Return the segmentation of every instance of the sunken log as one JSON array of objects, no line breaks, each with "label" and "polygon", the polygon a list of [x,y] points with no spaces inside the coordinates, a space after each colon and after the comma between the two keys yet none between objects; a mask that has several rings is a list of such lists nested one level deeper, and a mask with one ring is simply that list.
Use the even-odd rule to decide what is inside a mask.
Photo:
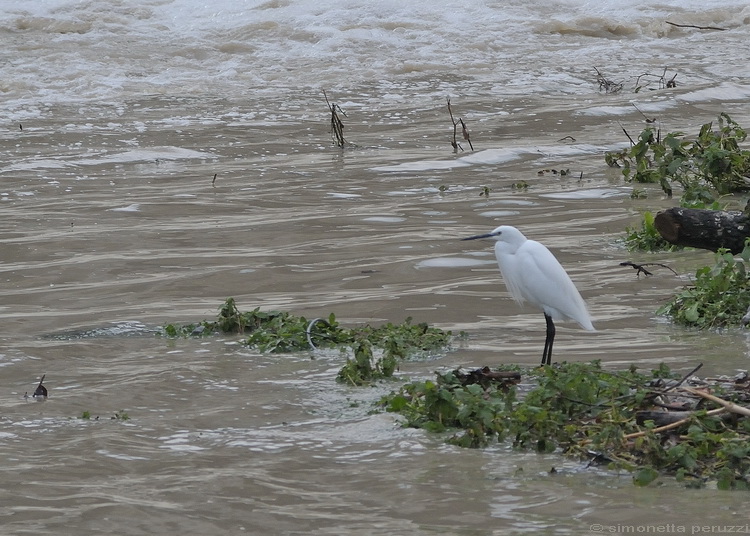
[{"label": "sunken log", "polygon": [[666,241],[672,244],[716,251],[721,248],[727,249],[734,254],[740,253],[744,248],[745,241],[750,235],[750,218],[747,213],[740,211],[722,211],[674,207],[660,212],[655,216],[654,223],[657,230]]}]

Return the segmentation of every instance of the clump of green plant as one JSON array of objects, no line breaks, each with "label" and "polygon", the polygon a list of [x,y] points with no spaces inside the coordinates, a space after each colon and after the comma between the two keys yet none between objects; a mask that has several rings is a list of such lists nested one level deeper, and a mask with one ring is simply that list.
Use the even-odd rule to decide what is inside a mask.
[{"label": "clump of green plant", "polygon": [[456,371],[437,374],[437,380],[418,381],[403,386],[400,391],[384,397],[382,402],[387,410],[400,413],[405,417],[407,425],[438,432],[458,428],[458,433],[450,438],[448,442],[469,447],[482,447],[493,441],[509,439],[516,447],[548,452],[560,447],[570,448],[575,444],[576,430],[568,426],[572,418],[580,417],[585,413],[591,417],[597,417],[601,412],[611,410],[614,406],[627,408],[627,402],[621,398],[637,382],[632,371],[625,376],[612,374],[601,369],[600,363],[566,363],[561,367],[546,367],[540,370],[524,371],[538,381],[538,387],[529,392],[522,401],[517,398],[517,389],[504,383],[487,386],[476,384],[467,385],[460,381]]},{"label": "clump of green plant", "polygon": [[[318,348],[352,348],[354,356],[349,359],[339,375],[339,380],[359,385],[374,380],[391,376],[396,369],[398,361],[416,353],[432,351],[447,347],[452,337],[451,332],[428,326],[424,323],[413,324],[410,317],[400,324],[387,323],[378,327],[365,325],[348,328],[340,325],[332,312],[326,319],[318,318],[311,320],[285,312],[263,312],[259,308],[245,312],[239,310],[233,298],[228,298],[221,307],[216,321],[204,321],[198,324],[177,325],[171,324],[164,327],[164,333],[169,337],[186,336],[206,336],[216,333],[235,333],[245,335],[244,343],[262,352],[273,353],[301,351]],[[382,351],[382,357],[373,357],[375,350]]]},{"label": "clump of green plant", "polygon": [[515,390],[498,386],[486,388],[479,384],[464,385],[460,382],[455,371],[437,375],[437,380],[418,381],[402,386],[399,392],[393,393],[383,398],[381,402],[388,411],[399,413],[405,417],[407,426],[425,429],[432,432],[443,432],[451,430],[461,430],[449,438],[448,442],[461,446],[475,448],[485,446],[494,439],[501,439],[505,437],[506,425],[504,412],[515,399]]},{"label": "clump of green plant", "polygon": [[672,197],[674,182],[682,188],[682,206],[704,206],[717,200],[720,196],[736,192],[750,190],[750,151],[742,149],[739,144],[746,139],[746,133],[727,113],[721,113],[718,118],[718,125],[715,129],[713,122],[703,125],[696,139],[688,140],[683,132],[668,133],[662,140],[660,131],[652,126],[645,128],[630,148],[619,152],[610,152],[605,155],[605,162],[612,167],[622,167],[625,179],[640,183],[658,183],[666,194]]},{"label": "clump of green plant", "polygon": [[662,473],[674,475],[694,485],[702,485],[709,480],[717,480],[725,487],[748,489],[750,482],[750,418],[740,419],[733,425],[704,410],[695,411],[685,424],[665,440],[651,421],[638,423],[638,411],[650,408],[655,397],[662,393],[663,379],[676,377],[664,364],[647,374],[639,373],[633,368],[617,372],[605,371],[597,360],[591,363],[564,363],[559,366],[523,371],[536,380],[536,385],[523,396],[518,386],[506,384],[485,385],[460,381],[457,371],[436,374],[436,380],[414,381],[382,398],[381,405],[388,411],[398,413],[405,419],[405,426],[417,427],[433,432],[450,433],[448,442],[465,447],[483,447],[494,441],[509,441],[514,448],[544,452],[556,451],[579,458],[593,458],[606,463],[612,468],[633,471],[635,484],[646,485]]},{"label": "clump of green plant", "polygon": [[[666,194],[671,197],[676,184],[681,189],[680,206],[694,208],[722,209],[719,199],[724,195],[750,189],[750,151],[742,149],[739,144],[746,139],[746,133],[727,113],[720,113],[716,128],[713,122],[704,124],[696,139],[688,139],[683,132],[668,133],[663,139],[660,131],[651,125],[643,130],[633,145],[624,151],[606,153],[605,160],[610,167],[621,167],[626,180],[638,183],[658,183]],[[626,242],[630,250],[654,251],[680,249],[672,246],[663,239],[653,225],[653,214],[646,212],[640,228],[626,228]]]},{"label": "clump of green plant", "polygon": [[675,476],[678,481],[683,482],[689,487],[702,487],[708,481],[714,481],[718,488],[725,490],[731,489],[746,490],[750,489],[750,421],[746,418],[741,420],[736,428],[729,426],[718,416],[713,416],[704,411],[694,416],[685,426],[679,440],[664,441],[657,434],[649,433],[636,439],[633,444],[633,449],[639,451],[637,460],[649,465],[637,473],[634,478],[636,485],[646,485],[657,478],[661,471]]},{"label": "clump of green plant", "polygon": [[[378,327],[365,326],[351,330],[353,357],[349,357],[337,376],[338,381],[355,385],[362,385],[373,381],[392,377],[400,362],[417,353],[443,348],[449,344],[451,334],[431,327],[424,323],[412,324],[412,318],[407,318],[401,325],[388,323]],[[377,356],[375,349],[381,350]]]},{"label": "clump of green plant", "polygon": [[640,229],[635,227],[626,227],[626,234],[625,241],[628,249],[632,251],[673,251],[682,249],[682,247],[671,244],[664,239],[658,231],[655,226],[653,213],[647,211],[643,213]]},{"label": "clump of green plant", "polygon": [[714,328],[729,325],[739,325],[743,316],[750,306],[750,241],[748,241],[742,253],[736,258],[724,249],[715,254],[715,265],[698,268],[694,285],[677,294],[672,300],[660,308],[656,313],[670,316],[677,324],[702,328]]},{"label": "clump of green plant", "polygon": [[353,356],[346,359],[346,364],[340,369],[336,379],[340,382],[355,385],[363,385],[381,379],[391,378],[398,365],[398,360],[396,355],[390,352],[386,351],[379,357],[375,357],[372,344],[368,340],[364,339],[355,343],[352,348]]},{"label": "clump of green plant", "polygon": [[164,333],[169,337],[188,336],[207,336],[217,333],[233,333],[246,335],[245,343],[262,351],[272,353],[305,350],[317,346],[331,347],[351,341],[348,332],[340,327],[333,314],[326,319],[316,319],[314,323],[301,316],[296,316],[286,312],[272,311],[262,311],[258,308],[244,312],[239,310],[234,299],[230,297],[220,306],[216,321],[203,321],[197,324],[176,325],[171,323],[164,327]]}]

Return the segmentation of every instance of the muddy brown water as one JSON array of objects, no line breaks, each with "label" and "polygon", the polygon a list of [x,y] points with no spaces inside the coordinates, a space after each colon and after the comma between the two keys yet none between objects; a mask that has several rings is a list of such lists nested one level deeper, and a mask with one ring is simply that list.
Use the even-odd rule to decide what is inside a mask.
[{"label": "muddy brown water", "polygon": [[[370,412],[372,403],[393,387],[353,388],[334,382],[344,358],[337,352],[263,355],[239,345],[236,337],[174,340],[156,336],[150,331],[168,322],[192,322],[213,317],[224,299],[232,295],[242,309],[280,309],[311,318],[335,313],[341,323],[422,321],[469,336],[448,351],[402,365],[401,379],[428,377],[441,368],[539,362],[545,327],[541,313],[516,306],[505,292],[488,243],[459,241],[503,223],[515,225],[553,250],[587,299],[598,332],[588,333],[571,324],[559,324],[554,360],[601,360],[609,367],[668,365],[684,372],[703,361],[705,374],[729,374],[748,366],[748,337],[742,332],[700,333],[674,327],[653,313],[711,254],[700,252],[648,255],[630,254],[618,243],[626,226],[637,224],[640,212],[672,205],[651,187],[647,199],[632,200],[618,172],[605,168],[601,150],[624,141],[610,120],[578,114],[575,98],[548,105],[521,98],[504,109],[534,108],[535,115],[500,115],[489,97],[465,104],[478,117],[471,125],[476,151],[452,155],[448,120],[443,104],[384,104],[376,111],[349,105],[346,134],[358,146],[342,151],[330,146],[325,114],[298,106],[262,118],[245,116],[243,103],[219,100],[148,98],[128,103],[125,109],[52,107],[39,120],[3,131],[0,242],[1,391],[0,444],[2,534],[368,534],[552,534],[625,533],[668,525],[690,532],[696,526],[743,525],[748,522],[745,494],[683,488],[667,479],[647,489],[635,488],[628,477],[557,456],[515,452],[502,444],[481,450],[460,449],[422,431],[401,428],[393,416]],[[715,117],[720,108],[683,106],[666,119],[688,130]],[[646,279],[618,262],[666,262],[681,274],[658,269]],[[51,395],[44,403],[25,399],[43,373]],[[539,171],[570,168],[568,177]],[[130,421],[109,419],[124,410]],[[78,419],[86,410],[99,420]],[[511,188],[525,180],[529,189]]]}]

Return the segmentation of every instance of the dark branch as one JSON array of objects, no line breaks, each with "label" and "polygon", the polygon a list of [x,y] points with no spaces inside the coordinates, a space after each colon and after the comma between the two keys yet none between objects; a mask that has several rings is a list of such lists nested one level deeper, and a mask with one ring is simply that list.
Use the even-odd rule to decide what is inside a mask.
[{"label": "dark branch", "polygon": [[463,149],[456,139],[457,138],[458,124],[460,123],[462,130],[462,136],[464,140],[468,142],[471,149],[473,152],[473,145],[470,139],[470,135],[467,127],[465,123],[461,117],[457,122],[452,113],[450,98],[448,96],[447,101],[447,105],[453,127],[453,137],[451,143],[455,153],[459,148],[462,152]]},{"label": "dark branch", "polygon": [[650,263],[638,264],[628,261],[625,262],[621,262],[619,266],[628,266],[632,267],[636,270],[638,278],[642,272],[646,276],[650,276],[654,274],[644,268],[647,266],[656,266],[668,269],[673,273],[678,276],[679,275],[675,270],[668,266],[663,264],[657,263]]},{"label": "dark branch", "polygon": [[709,30],[726,31],[729,29],[727,28],[708,26],[701,26],[691,25],[679,24],[668,21],[664,21],[668,24],[676,27],[685,28],[693,28],[703,30]]},{"label": "dark branch", "polygon": [[345,117],[347,116],[338,105],[330,103],[327,97],[325,90],[323,90],[324,97],[331,113],[331,134],[335,144],[342,149],[346,144],[343,134],[344,125],[338,116],[337,110]]}]

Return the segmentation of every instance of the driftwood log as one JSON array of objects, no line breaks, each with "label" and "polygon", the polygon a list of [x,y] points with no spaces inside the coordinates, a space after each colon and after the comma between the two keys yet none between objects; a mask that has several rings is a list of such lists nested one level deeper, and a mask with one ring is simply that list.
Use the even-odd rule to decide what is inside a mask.
[{"label": "driftwood log", "polygon": [[716,251],[721,248],[727,249],[734,254],[740,253],[744,248],[745,241],[750,235],[750,218],[747,213],[740,211],[722,211],[674,207],[660,212],[655,216],[654,223],[657,230],[666,241],[672,244]]}]

